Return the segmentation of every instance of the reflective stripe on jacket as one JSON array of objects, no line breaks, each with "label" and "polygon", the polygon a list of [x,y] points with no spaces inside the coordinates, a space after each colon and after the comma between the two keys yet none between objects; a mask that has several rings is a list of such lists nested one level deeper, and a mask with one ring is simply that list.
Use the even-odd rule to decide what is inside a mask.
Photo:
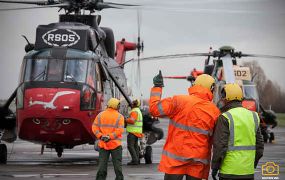
[{"label": "reflective stripe on jacket", "polygon": [[101,140],[99,142],[99,147],[104,149],[107,150],[111,150],[116,148],[121,145],[122,134],[124,130],[124,117],[118,111],[111,108],[107,108],[106,110],[98,114],[94,121],[93,125],[92,126],[92,130],[96,137],[96,138],[100,139],[103,135],[109,135],[110,137],[110,141],[106,142],[105,142]]},{"label": "reflective stripe on jacket", "polygon": [[220,113],[218,108],[211,102],[213,96],[209,90],[200,86],[195,86],[188,89],[190,95],[180,95],[166,98],[161,100],[162,88],[157,87],[151,88],[151,94],[149,103],[150,107],[150,112],[153,116],[164,117],[169,117],[168,135],[163,149],[161,161],[159,167],[160,171],[171,174],[186,174],[198,178],[207,178],[209,171],[209,165],[211,153],[211,137],[215,123]]},{"label": "reflective stripe on jacket", "polygon": [[220,169],[220,173],[226,175],[245,175],[254,174],[254,166],[256,150],[256,133],[259,126],[260,121],[258,116],[256,112],[253,112],[241,107],[237,107],[239,108],[234,108],[222,114],[228,121],[229,125],[230,136],[228,143],[228,149],[225,157],[222,162]]},{"label": "reflective stripe on jacket", "polygon": [[[138,133],[142,134],[143,118],[142,114],[139,108],[137,107],[135,108],[133,108],[130,113],[130,116],[127,120],[127,129],[126,127],[127,132],[132,133]],[[131,123],[132,122],[134,123]]]}]

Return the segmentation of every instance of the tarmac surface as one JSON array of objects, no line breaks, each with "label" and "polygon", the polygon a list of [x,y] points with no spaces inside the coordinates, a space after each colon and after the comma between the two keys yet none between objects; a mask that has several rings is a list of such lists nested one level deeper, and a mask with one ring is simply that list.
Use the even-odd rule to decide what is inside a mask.
[{"label": "tarmac surface", "polygon": [[[18,140],[11,144],[7,144],[8,148],[8,161],[6,165],[0,165],[0,180],[23,179],[67,180],[78,179],[84,180],[95,179],[98,165],[98,152],[95,151],[93,145],[86,145],[78,146],[71,150],[65,150],[62,157],[58,159],[56,152],[50,149],[45,149],[43,155],[39,154],[42,146],[24,141]],[[276,137],[276,143],[272,144],[265,144],[265,150],[264,157],[261,159],[255,172],[255,179],[276,179],[285,180],[285,127],[278,127],[274,129]],[[157,167],[159,163],[163,145],[164,145],[167,132],[168,120],[162,118],[159,126],[163,128],[166,136],[161,140],[152,145],[153,151],[153,164],[144,164],[143,158],[140,165],[134,166],[128,166],[126,165],[131,159],[126,147],[126,134],[124,135],[123,146],[123,171],[125,179],[128,180],[163,179],[164,174],[158,171]],[[266,162],[273,162],[277,164],[274,170],[270,167],[266,169],[264,165],[263,169],[269,171],[269,174],[279,174],[277,175],[262,175],[262,165],[266,164]],[[109,161],[107,180],[115,180],[115,175],[111,161]]]}]

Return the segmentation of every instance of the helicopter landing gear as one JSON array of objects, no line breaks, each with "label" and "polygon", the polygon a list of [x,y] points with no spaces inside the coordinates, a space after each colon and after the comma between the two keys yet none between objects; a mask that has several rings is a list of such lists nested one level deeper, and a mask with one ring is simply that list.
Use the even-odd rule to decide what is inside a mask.
[{"label": "helicopter landing gear", "polygon": [[57,151],[57,156],[60,157],[62,157],[63,149],[64,148],[60,146],[56,146],[58,147],[55,147],[56,153]]},{"label": "helicopter landing gear", "polygon": [[7,146],[5,144],[1,144],[1,140],[3,135],[4,135],[4,130],[0,129],[0,164],[6,164],[7,162]]},{"label": "helicopter landing gear", "polygon": [[152,164],[153,157],[152,148],[151,146],[147,146],[145,150],[144,159],[145,159],[145,163],[148,164]]},{"label": "helicopter landing gear", "polygon": [[0,129],[0,164],[6,164],[7,162],[7,146],[5,144],[1,144],[1,139],[4,134],[4,130]]},{"label": "helicopter landing gear", "polygon": [[7,162],[7,146],[4,144],[0,144],[0,164],[6,164]]},{"label": "helicopter landing gear", "polygon": [[146,142],[148,142],[148,138],[150,133],[145,133],[145,137],[141,138],[138,143],[139,143],[139,148],[140,152],[139,153],[139,157],[140,159],[143,158],[145,159],[145,164],[152,164],[153,156],[152,147],[151,145]]}]

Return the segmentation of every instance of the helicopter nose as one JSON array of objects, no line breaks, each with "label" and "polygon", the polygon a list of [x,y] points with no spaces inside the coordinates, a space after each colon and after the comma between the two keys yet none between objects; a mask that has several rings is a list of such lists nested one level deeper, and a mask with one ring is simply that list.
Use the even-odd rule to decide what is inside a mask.
[{"label": "helicopter nose", "polygon": [[60,119],[46,119],[42,120],[41,124],[43,125],[41,126],[42,128],[43,129],[47,131],[56,131],[60,129],[62,125],[61,121],[62,122]]}]

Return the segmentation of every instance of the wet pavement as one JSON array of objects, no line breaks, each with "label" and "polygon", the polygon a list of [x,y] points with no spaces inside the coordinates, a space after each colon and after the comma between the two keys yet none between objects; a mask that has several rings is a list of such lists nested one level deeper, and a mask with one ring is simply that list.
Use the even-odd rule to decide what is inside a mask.
[{"label": "wet pavement", "polygon": [[[8,148],[8,160],[7,165],[0,165],[0,180],[13,179],[17,180],[20,179],[41,179],[62,180],[79,179],[84,180],[95,179],[98,163],[98,152],[95,151],[92,145],[86,145],[78,146],[71,150],[65,150],[62,157],[58,159],[56,152],[50,149],[45,149],[43,155],[40,154],[41,146],[36,144],[31,143],[24,141],[18,140],[12,144],[7,144]],[[255,179],[276,179],[285,180],[285,128],[277,127],[274,131],[277,139],[275,144],[266,144],[264,156],[261,160],[256,170]],[[157,171],[157,167],[160,160],[160,157],[163,145],[165,142],[165,138],[159,141],[152,146],[153,150],[153,164],[148,165],[144,164],[144,160],[141,161],[142,164],[135,166],[128,166],[126,165],[131,159],[126,146],[126,134],[123,141],[123,172],[126,180],[163,179],[163,173]],[[275,171],[271,172],[273,169],[267,168],[269,171],[269,176],[262,175],[262,165],[266,165],[266,162],[273,162],[277,164]],[[108,180],[115,180],[115,174],[111,163],[109,160],[108,175]],[[167,134],[167,129],[168,121],[163,119],[162,118],[160,125],[164,130],[165,134]],[[277,167],[279,167],[279,175],[271,175],[277,173]],[[266,166],[263,166],[265,171]]]}]

